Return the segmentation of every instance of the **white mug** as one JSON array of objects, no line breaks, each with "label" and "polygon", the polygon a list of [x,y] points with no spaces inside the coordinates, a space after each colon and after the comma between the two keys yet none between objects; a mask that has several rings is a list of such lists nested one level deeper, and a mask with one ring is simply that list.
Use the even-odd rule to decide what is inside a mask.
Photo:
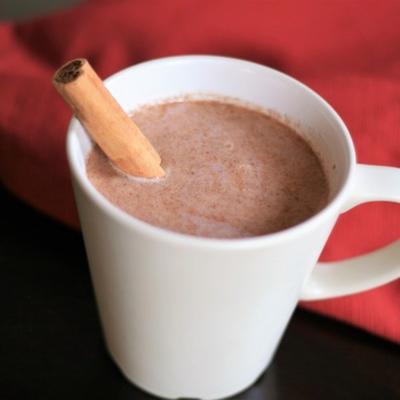
[{"label": "white mug", "polygon": [[328,205],[319,213],[300,224],[276,233],[258,237],[228,240],[201,238],[177,233],[152,226],[129,215],[112,204],[95,189],[85,175],[85,158],[93,145],[77,119],[72,119],[67,136],[67,151],[84,239],[104,334],[110,354],[128,380],[150,393],[167,398],[219,399],[240,392],[253,383],[269,364],[298,301],[331,298],[372,288],[400,277],[400,241],[373,253],[342,262],[320,264],[315,268],[318,258],[339,215],[357,204],[378,200],[400,202],[400,169],[357,164],[352,139],[343,121],[321,97],[296,80],[275,70],[243,60],[210,56],[183,56],[155,60],[130,67],[106,79],[106,85],[122,106],[129,111],[142,104],[182,95],[204,93],[232,97],[282,114],[298,125],[324,159],[332,189],[332,195]]}]

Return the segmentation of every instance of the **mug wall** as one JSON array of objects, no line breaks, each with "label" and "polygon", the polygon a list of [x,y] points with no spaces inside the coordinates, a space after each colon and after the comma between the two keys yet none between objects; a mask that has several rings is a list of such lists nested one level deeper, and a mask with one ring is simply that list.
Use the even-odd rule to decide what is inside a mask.
[{"label": "mug wall", "polygon": [[278,245],[261,246],[249,249],[239,247],[231,251],[203,246],[192,246],[145,235],[128,224],[121,224],[90,199],[78,184],[74,186],[94,288],[108,350],[127,378],[147,391],[168,398],[193,398],[212,399],[226,397],[252,384],[270,362],[285,328],[296,306],[302,287],[312,270],[335,221],[333,217],[326,224],[316,226],[301,238],[295,237]]}]

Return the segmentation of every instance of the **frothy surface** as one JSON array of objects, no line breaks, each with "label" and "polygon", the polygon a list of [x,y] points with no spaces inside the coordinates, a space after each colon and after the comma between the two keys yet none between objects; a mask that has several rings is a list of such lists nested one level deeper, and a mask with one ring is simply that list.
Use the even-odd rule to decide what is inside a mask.
[{"label": "frothy surface", "polygon": [[304,221],[326,205],[329,193],[327,180],[319,160],[308,144],[292,129],[266,114],[240,106],[216,101],[184,101],[143,107],[133,114],[134,120],[161,155],[163,167],[168,171],[168,176],[158,182],[145,182],[128,179],[117,172],[110,164],[103,153],[96,146],[91,152],[87,161],[87,174],[93,185],[110,201],[128,213],[153,225],[182,233],[213,238],[237,238],[262,235],[279,231]]}]

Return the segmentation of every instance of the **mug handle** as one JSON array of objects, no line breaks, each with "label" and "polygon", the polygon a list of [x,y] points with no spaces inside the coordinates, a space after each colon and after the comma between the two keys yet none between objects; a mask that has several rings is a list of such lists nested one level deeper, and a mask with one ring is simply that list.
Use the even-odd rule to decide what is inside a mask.
[{"label": "mug handle", "polygon": [[[305,285],[301,294],[300,300],[321,300],[361,292],[384,284],[400,278],[400,239],[389,245],[370,253],[339,262],[318,263]],[[388,201],[400,203],[400,168],[357,164],[355,169],[350,196],[343,209],[344,212],[360,204],[373,201]]]}]

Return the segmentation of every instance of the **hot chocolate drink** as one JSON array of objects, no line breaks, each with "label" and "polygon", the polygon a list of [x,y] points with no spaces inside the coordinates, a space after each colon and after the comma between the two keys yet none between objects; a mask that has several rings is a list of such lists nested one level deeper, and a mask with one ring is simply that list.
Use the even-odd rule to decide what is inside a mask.
[{"label": "hot chocolate drink", "polygon": [[111,202],[128,213],[153,225],[182,233],[213,238],[239,238],[262,235],[279,231],[304,221],[316,213],[327,204],[329,192],[328,182],[321,163],[309,144],[292,128],[265,113],[236,104],[220,101],[192,101],[186,100],[142,107],[133,113],[133,119],[161,155],[163,168],[167,171],[166,177],[156,180],[128,178],[114,169],[100,149],[96,147],[91,151],[87,160],[87,175],[94,186]]}]

